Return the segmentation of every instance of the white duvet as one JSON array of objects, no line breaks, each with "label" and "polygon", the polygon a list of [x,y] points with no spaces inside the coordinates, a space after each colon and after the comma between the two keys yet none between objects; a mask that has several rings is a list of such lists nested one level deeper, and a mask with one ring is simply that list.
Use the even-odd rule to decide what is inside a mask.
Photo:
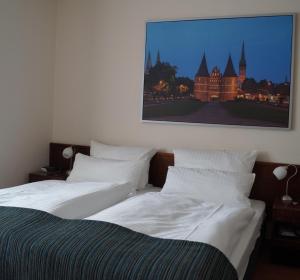
[{"label": "white duvet", "polygon": [[128,183],[123,184],[119,183],[90,182],[72,183],[56,180],[47,180],[4,189],[0,189],[0,206],[10,206],[37,209],[50,213],[63,218],[76,219],[80,219],[86,217],[104,209],[127,198],[133,187]]},{"label": "white duvet", "polygon": [[224,205],[205,202],[198,199],[180,194],[160,193],[147,193],[136,197],[133,197],[91,216],[85,219],[111,222],[154,237],[187,240],[207,243],[217,248],[221,251],[230,259],[233,250],[240,237],[239,235],[252,218],[255,212],[251,207],[229,207]]}]

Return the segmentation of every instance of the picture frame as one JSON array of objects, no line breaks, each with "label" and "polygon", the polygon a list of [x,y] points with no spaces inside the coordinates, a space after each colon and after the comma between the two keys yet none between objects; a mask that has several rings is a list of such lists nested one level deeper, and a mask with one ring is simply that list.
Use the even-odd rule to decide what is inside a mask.
[{"label": "picture frame", "polygon": [[293,81],[293,64],[295,21],[295,14],[274,14],[270,15],[243,16],[159,21],[146,21],[146,31],[142,109],[142,121],[173,124],[212,125],[238,127],[281,129],[291,129]]}]

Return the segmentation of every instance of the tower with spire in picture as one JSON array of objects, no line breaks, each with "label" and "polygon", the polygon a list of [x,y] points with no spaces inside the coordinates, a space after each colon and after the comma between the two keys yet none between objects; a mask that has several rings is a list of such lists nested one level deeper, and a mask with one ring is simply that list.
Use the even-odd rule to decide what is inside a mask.
[{"label": "tower with spire in picture", "polygon": [[158,49],[156,61],[156,65],[161,64],[160,53],[160,52]]},{"label": "tower with spire in picture", "polygon": [[229,54],[226,65],[223,75],[220,70],[216,65],[212,70],[210,74],[207,65],[206,55],[203,54],[200,65],[196,73],[194,81],[194,94],[195,98],[201,101],[206,102],[218,100],[219,101],[226,101],[235,100],[238,94],[239,89],[246,78],[246,68],[245,47],[243,41],[242,46],[241,55],[239,63],[239,74],[237,75],[233,64],[231,54]]},{"label": "tower with spire in picture", "polygon": [[195,76],[194,85],[194,96],[198,99],[202,101],[206,101],[209,99],[208,94],[208,89],[210,76],[207,65],[205,52],[202,58],[201,63],[197,72]]},{"label": "tower with spire in picture", "polygon": [[240,56],[239,67],[239,85],[241,86],[244,81],[245,81],[246,77],[246,63],[245,52],[244,41],[243,41],[242,45],[241,58]]},{"label": "tower with spire in picture", "polygon": [[148,53],[146,63],[145,70],[145,74],[149,74],[151,67],[152,69],[152,64],[151,55],[149,51]]}]

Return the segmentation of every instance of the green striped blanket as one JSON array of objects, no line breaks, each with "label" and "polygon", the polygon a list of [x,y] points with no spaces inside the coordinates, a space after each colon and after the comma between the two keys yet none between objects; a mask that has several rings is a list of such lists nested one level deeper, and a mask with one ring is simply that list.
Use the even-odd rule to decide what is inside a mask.
[{"label": "green striped blanket", "polygon": [[117,225],[104,222],[81,220],[66,220],[41,211],[29,209],[10,207],[0,207],[0,280],[7,280],[85,280],[104,279],[111,280],[116,279],[121,280],[150,279],[157,280],[162,279],[166,280],[173,279],[229,280],[237,279],[237,273],[225,256],[218,250],[206,244],[195,242],[155,238],[135,232]]}]

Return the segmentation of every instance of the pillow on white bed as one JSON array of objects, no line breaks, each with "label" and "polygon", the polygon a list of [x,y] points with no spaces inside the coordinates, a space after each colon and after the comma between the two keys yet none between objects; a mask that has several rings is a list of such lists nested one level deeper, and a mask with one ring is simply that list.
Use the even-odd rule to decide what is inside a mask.
[{"label": "pillow on white bed", "polygon": [[132,161],[120,161],[105,159],[101,159],[88,156],[78,153],[76,155],[74,165],[69,177],[67,179],[68,182],[120,182],[118,183],[130,182],[135,190],[138,185],[140,178],[143,167],[144,169],[145,162],[144,160]]},{"label": "pillow on white bed", "polygon": [[99,142],[91,140],[90,155],[97,158],[107,159],[120,160],[128,160],[132,161],[141,160],[145,160],[140,179],[138,184],[138,188],[141,189],[147,185],[148,181],[149,168],[151,159],[156,152],[155,149],[150,148],[138,147],[134,147],[116,146],[103,144]]},{"label": "pillow on white bed", "polygon": [[185,167],[192,168],[213,169],[229,171],[251,173],[257,156],[257,151],[243,152],[223,150],[198,150],[178,149],[174,149],[175,162],[175,166]]},{"label": "pillow on white bed", "polygon": [[227,205],[239,205],[250,206],[250,202],[248,198],[255,178],[255,174],[242,173],[208,169],[199,169],[179,167],[175,167],[169,166],[166,182],[162,190],[163,193],[180,193],[198,198],[208,202],[223,203]]}]

